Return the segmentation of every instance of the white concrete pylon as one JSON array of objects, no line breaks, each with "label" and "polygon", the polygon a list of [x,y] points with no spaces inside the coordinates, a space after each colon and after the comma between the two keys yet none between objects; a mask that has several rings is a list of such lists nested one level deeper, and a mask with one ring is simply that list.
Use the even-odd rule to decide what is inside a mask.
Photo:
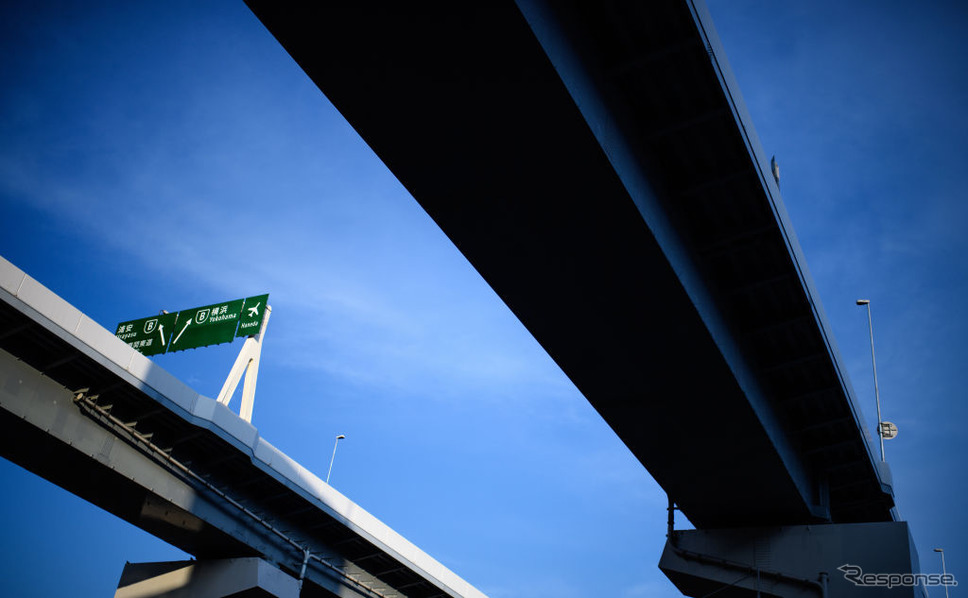
[{"label": "white concrete pylon", "polygon": [[264,317],[259,332],[247,338],[216,400],[227,407],[232,398],[244,371],[245,375],[240,412],[240,417],[245,421],[251,423],[252,412],[254,407],[254,398],[261,355],[262,342],[272,310],[270,305],[266,305]]}]

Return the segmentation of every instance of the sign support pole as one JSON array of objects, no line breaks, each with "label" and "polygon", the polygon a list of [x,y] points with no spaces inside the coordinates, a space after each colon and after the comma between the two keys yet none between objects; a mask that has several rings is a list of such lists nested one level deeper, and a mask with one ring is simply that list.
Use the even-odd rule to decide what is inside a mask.
[{"label": "sign support pole", "polygon": [[271,313],[271,307],[266,304],[264,317],[258,333],[246,339],[234,364],[216,400],[227,407],[233,396],[244,372],[245,376],[240,411],[240,417],[247,422],[251,422],[258,371],[261,354],[262,342]]}]

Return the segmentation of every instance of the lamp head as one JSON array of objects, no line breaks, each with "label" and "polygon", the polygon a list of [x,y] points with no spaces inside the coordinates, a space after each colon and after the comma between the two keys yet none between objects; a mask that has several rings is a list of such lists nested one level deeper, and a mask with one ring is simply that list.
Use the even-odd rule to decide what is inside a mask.
[{"label": "lamp head", "polygon": [[344,439],[345,439],[345,435],[343,435],[341,434],[337,436],[337,440]]},{"label": "lamp head", "polygon": [[942,553],[945,551],[941,548],[934,548],[933,551],[936,552]]},{"label": "lamp head", "polygon": [[856,302],[857,305],[867,305],[871,302],[869,300],[863,299],[858,299]]}]

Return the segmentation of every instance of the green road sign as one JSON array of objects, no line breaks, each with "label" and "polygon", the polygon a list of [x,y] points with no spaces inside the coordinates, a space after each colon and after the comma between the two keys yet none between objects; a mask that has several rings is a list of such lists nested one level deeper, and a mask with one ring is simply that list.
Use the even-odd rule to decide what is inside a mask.
[{"label": "green road sign", "polygon": [[231,301],[187,310],[180,311],[176,320],[174,334],[169,345],[168,351],[170,352],[229,342],[234,339],[244,301],[243,298]]},{"label": "green road sign", "polygon": [[171,313],[119,323],[116,335],[128,344],[145,355],[155,355],[166,351],[171,338],[177,313]]},{"label": "green road sign", "polygon": [[264,294],[172,313],[120,323],[116,331],[117,336],[145,355],[152,355],[230,342],[237,337],[251,336],[259,332],[266,313],[268,294]]},{"label": "green road sign", "polygon": [[252,297],[245,299],[236,336],[241,337],[250,336],[256,334],[260,331],[265,314],[265,308],[267,304],[268,294]]}]

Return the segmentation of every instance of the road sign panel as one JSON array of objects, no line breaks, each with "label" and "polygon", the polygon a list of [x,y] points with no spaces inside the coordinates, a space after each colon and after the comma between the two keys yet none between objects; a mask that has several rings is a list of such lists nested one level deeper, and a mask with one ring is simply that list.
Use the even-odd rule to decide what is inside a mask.
[{"label": "road sign panel", "polygon": [[172,336],[177,313],[171,313],[119,323],[115,335],[145,355],[153,355],[165,352]]},{"label": "road sign panel", "polygon": [[116,335],[146,356],[228,342],[239,336],[243,337],[258,334],[266,315],[268,294],[264,294],[167,314],[123,322],[118,325]]},{"label": "road sign panel", "polygon": [[243,306],[236,336],[241,337],[250,336],[256,334],[260,331],[262,322],[263,322],[268,299],[268,294],[246,298]]},{"label": "road sign panel", "polygon": [[180,311],[174,326],[174,334],[169,345],[168,351],[170,352],[229,342],[235,338],[235,334],[244,300],[240,299],[231,301]]}]

